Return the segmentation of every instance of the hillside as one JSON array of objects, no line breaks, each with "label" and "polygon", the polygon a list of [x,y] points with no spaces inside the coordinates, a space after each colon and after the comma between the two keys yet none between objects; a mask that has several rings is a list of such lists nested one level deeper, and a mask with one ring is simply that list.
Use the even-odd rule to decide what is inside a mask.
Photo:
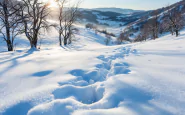
[{"label": "hillside", "polygon": [[93,23],[98,25],[111,26],[119,27],[120,26],[125,26],[131,23],[136,21],[142,17],[146,15],[148,15],[148,11],[139,11],[131,10],[130,12],[125,9],[121,9],[126,13],[120,13],[123,11],[118,12],[117,9],[107,8],[103,9],[105,8],[99,8],[95,9],[80,9],[80,11],[81,17],[79,18],[80,22],[89,23]]},{"label": "hillside", "polygon": [[[79,18],[80,22],[87,23],[94,23],[94,24],[103,26],[105,28],[114,27],[119,28],[117,27],[126,28],[124,31],[128,31],[131,39],[137,37],[138,33],[140,33],[140,31],[148,21],[150,21],[155,17],[153,16],[158,15],[159,17],[158,21],[161,23],[163,23],[165,19],[165,18],[164,14],[169,10],[177,9],[178,10],[183,13],[185,13],[185,4],[184,0],[181,1],[171,5],[165,6],[162,8],[158,8],[160,9],[146,11],[138,10],[127,9],[115,8],[105,8],[87,9],[81,9],[80,12],[83,15]],[[161,30],[158,31],[164,31],[164,33],[167,31]],[[162,33],[163,35],[163,32]]]},{"label": "hillside", "polygon": [[[166,16],[167,18],[166,14],[170,11],[171,11],[175,12],[176,10],[176,13],[180,12],[184,18],[185,10],[185,1],[183,0],[182,0],[178,2],[170,5],[165,6],[165,7],[154,10],[148,11],[147,14],[141,17],[137,20],[132,22],[132,23],[127,24],[126,27],[125,31],[128,31],[130,35],[131,38],[136,38],[139,32],[140,34],[141,32],[147,22],[151,22],[155,19],[156,15],[158,18],[158,22],[160,26],[158,31],[160,32],[159,36],[164,36],[162,35],[167,33],[166,32],[170,31],[165,29],[167,28],[164,27],[166,20]],[[178,27],[181,29],[185,28],[184,27],[184,24],[185,22],[182,22],[182,27]],[[180,16],[177,16],[174,14],[173,13],[174,17],[179,17],[180,19]],[[179,22],[180,23],[181,23],[178,19],[174,19],[174,20],[178,20]]]},{"label": "hillside", "polygon": [[131,14],[139,12],[143,12],[145,11],[139,10],[127,9],[117,8],[111,7],[113,8],[96,8],[92,9],[95,10],[105,12],[114,12],[124,14]]},{"label": "hillside", "polygon": [[164,36],[157,40],[131,44],[111,46],[105,46],[104,41],[105,37],[100,34],[96,35],[93,31],[78,27],[80,30],[79,39],[70,46],[64,48],[58,47],[52,48],[48,48],[49,44],[45,47],[43,45],[42,50],[33,52],[30,50],[19,50],[15,52],[1,52],[0,55],[0,95],[0,115],[12,115],[15,113],[18,115],[58,115],[62,114],[67,115],[129,115],[145,115],[149,114],[158,115],[183,115],[185,106],[184,95],[185,86],[184,82],[185,68],[185,47],[184,45],[185,41],[184,37],[185,31],[182,31],[180,36],[176,38],[169,35]]}]

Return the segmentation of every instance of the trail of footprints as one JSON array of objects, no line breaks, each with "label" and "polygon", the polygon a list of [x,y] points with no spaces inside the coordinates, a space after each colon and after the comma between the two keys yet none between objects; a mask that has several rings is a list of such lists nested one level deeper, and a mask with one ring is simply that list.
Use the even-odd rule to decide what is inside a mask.
[{"label": "trail of footprints", "polygon": [[123,60],[125,56],[128,56],[130,52],[131,49],[129,47],[127,48],[123,47],[125,48],[119,48],[114,50],[114,52],[119,52],[114,55],[107,57],[106,57],[103,55],[96,57],[99,59],[103,61],[103,63],[101,64],[96,65],[96,69],[93,71],[87,71],[79,69],[70,71],[70,74],[77,77],[77,80],[72,82],[70,86],[68,83],[64,84],[60,83],[61,87],[55,90],[53,93],[55,99],[65,99],[71,97],[80,102],[84,104],[92,104],[97,102],[102,99],[104,95],[105,89],[103,85],[100,85],[100,86],[95,83],[97,83],[105,81],[111,77],[112,76],[120,74],[129,74],[130,70],[129,69],[129,64],[125,63],[126,62],[120,63],[120,60]]}]

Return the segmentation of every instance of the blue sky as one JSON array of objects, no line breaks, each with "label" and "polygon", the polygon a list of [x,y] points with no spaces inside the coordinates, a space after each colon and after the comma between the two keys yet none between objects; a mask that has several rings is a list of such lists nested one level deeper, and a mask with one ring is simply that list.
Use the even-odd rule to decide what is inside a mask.
[{"label": "blue sky", "polygon": [[92,8],[107,7],[111,7],[126,8],[133,9],[144,10],[148,10],[160,8],[169,4],[171,4],[179,1],[181,0],[83,0],[82,5],[81,3],[81,7],[86,8]]}]

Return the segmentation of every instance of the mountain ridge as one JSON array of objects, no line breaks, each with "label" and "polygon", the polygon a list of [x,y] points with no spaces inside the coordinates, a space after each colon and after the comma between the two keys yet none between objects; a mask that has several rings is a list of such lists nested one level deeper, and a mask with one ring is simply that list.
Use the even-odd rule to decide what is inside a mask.
[{"label": "mountain ridge", "polygon": [[89,9],[87,10],[95,10],[103,12],[112,12],[124,14],[131,14],[139,12],[146,12],[143,10],[137,10],[125,8],[109,7],[102,7],[98,8],[90,8],[92,9],[84,8],[80,8],[85,10]]}]

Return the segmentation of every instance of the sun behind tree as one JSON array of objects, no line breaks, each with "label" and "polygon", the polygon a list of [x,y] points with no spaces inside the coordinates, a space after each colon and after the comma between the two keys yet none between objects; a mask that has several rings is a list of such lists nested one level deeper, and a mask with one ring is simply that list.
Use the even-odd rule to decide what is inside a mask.
[{"label": "sun behind tree", "polygon": [[54,1],[56,0],[43,0],[41,1],[49,3],[49,6],[52,7],[57,7],[57,2]]}]

